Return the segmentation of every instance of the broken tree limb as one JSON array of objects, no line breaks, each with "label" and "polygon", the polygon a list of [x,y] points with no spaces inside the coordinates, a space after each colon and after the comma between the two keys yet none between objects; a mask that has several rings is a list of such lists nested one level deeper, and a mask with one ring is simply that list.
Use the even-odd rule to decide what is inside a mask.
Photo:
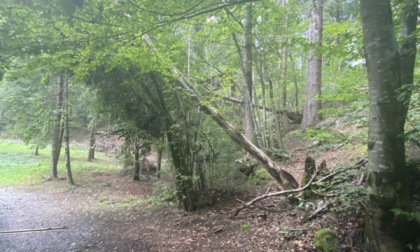
[{"label": "broken tree limb", "polygon": [[301,187],[296,189],[286,190],[269,193],[269,190],[267,190],[267,192],[265,194],[255,198],[252,200],[242,205],[241,207],[237,208],[235,212],[233,213],[232,217],[236,217],[239,213],[241,211],[244,209],[249,207],[257,202],[267,198],[277,196],[281,196],[295,193],[303,191],[309,188],[317,175],[318,174],[314,174],[308,183],[308,184],[303,187]]},{"label": "broken tree limb", "polygon": [[[252,200],[248,202],[243,204],[241,207],[237,208],[232,217],[234,217],[238,215],[240,211],[244,209],[249,207],[257,202],[270,197],[280,196],[287,195],[300,192],[309,189],[311,185],[315,185],[327,180],[330,179],[338,174],[346,171],[352,169],[360,168],[367,164],[367,158],[366,156],[362,158],[352,166],[341,169],[340,169],[325,176],[318,180],[319,181],[314,182],[314,180],[318,173],[316,171],[313,175],[307,184],[304,186],[296,189],[280,191],[271,193],[270,194],[268,189],[265,194],[261,196],[257,197]],[[327,197],[331,197],[334,195],[322,195]]]},{"label": "broken tree limb", "polygon": [[368,161],[367,158],[367,156],[366,156],[362,158],[352,166],[343,168],[336,171],[325,176],[313,183],[314,185],[322,183],[322,182],[332,178],[333,177],[340,173],[344,172],[348,170],[361,168],[362,167],[366,165]]},{"label": "broken tree limb", "polygon": [[[170,69],[173,75],[177,77],[180,84],[191,96],[197,100],[200,106],[201,110],[211,117],[230,137],[235,142],[239,145],[260,162],[272,178],[278,182],[284,189],[293,189],[298,188],[299,185],[295,178],[289,173],[281,168],[260,149],[250,141],[241,133],[235,129],[235,127],[224,118],[211,106],[206,102],[198,91],[192,86],[175,66],[171,66]],[[154,53],[158,54],[158,52],[154,49],[153,44],[149,36],[145,35],[143,38],[145,42],[151,49]]]},{"label": "broken tree limb", "polygon": [[64,226],[62,227],[54,227],[46,228],[32,229],[14,230],[4,231],[0,231],[0,234],[6,234],[21,233],[34,232],[47,231],[62,230],[67,229],[69,228]]}]

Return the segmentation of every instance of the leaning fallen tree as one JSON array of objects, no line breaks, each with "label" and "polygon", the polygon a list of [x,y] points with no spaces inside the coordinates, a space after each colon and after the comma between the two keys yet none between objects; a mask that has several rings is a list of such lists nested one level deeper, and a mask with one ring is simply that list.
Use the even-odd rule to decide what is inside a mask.
[{"label": "leaning fallen tree", "polygon": [[186,80],[174,67],[172,70],[174,74],[178,77],[179,82],[185,90],[186,90],[199,102],[201,110],[203,111],[213,119],[230,137],[234,141],[260,162],[267,171],[271,177],[277,181],[283,188],[287,189],[298,188],[299,185],[295,178],[289,173],[281,168],[260,149],[250,141],[222,116],[212,107],[206,104],[202,97]]},{"label": "leaning fallen tree", "polygon": [[[202,111],[208,115],[228,134],[231,139],[244,149],[261,163],[271,177],[276,181],[285,189],[294,189],[299,187],[299,185],[295,178],[289,173],[280,167],[266,154],[249,140],[221,115],[211,106],[206,102],[198,91],[184,78],[182,74],[174,65],[170,67],[171,72],[175,75],[183,89],[192,95],[198,102]],[[154,48],[151,40],[149,36],[145,35],[144,40],[154,53],[159,53]]]}]

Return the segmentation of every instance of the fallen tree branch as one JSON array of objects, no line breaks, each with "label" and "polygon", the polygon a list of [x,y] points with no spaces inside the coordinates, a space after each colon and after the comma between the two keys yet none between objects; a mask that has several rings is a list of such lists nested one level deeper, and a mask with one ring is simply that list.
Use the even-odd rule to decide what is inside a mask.
[{"label": "fallen tree branch", "polygon": [[[279,191],[277,192],[269,193],[268,189],[265,194],[255,198],[249,202],[245,203],[240,207],[236,209],[234,213],[233,212],[232,217],[236,217],[239,213],[241,211],[244,209],[249,207],[257,202],[270,197],[281,196],[285,195],[292,194],[303,191],[307,189],[312,185],[314,185],[318,184],[335,176],[338,174],[346,171],[352,169],[360,168],[367,164],[367,158],[366,156],[357,161],[355,165],[341,169],[338,170],[321,178],[318,181],[314,182],[313,181],[318,174],[318,172],[315,172],[308,183],[303,187],[298,188],[296,189]],[[328,197],[332,197],[335,195],[321,195],[323,196]],[[320,195],[322,194],[318,193],[316,194]]]},{"label": "fallen tree branch", "polygon": [[322,183],[322,182],[327,180],[335,176],[340,173],[344,172],[348,170],[361,168],[362,167],[367,164],[368,160],[366,155],[365,157],[361,158],[355,165],[348,167],[340,169],[336,171],[325,176],[312,184],[316,185]]},{"label": "fallen tree branch", "polygon": [[67,229],[69,228],[64,226],[62,227],[54,227],[46,228],[32,229],[14,230],[4,231],[0,231],[0,234],[8,234],[19,233],[36,232],[45,231],[49,231],[60,230]]},{"label": "fallen tree branch", "polygon": [[239,213],[241,211],[244,209],[249,207],[257,202],[270,197],[286,195],[295,193],[303,191],[310,187],[317,174],[315,173],[310,180],[306,186],[295,189],[287,190],[286,190],[269,193],[268,189],[267,192],[263,195],[256,198],[244,204],[240,207],[236,209],[237,210],[233,213],[232,217],[236,217]]}]

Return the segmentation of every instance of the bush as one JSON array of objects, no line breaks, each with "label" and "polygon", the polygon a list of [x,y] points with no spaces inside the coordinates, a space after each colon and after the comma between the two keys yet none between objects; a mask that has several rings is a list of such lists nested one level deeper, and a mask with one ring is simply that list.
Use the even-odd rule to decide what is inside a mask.
[{"label": "bush", "polygon": [[323,228],[316,232],[314,240],[315,246],[317,248],[324,252],[332,252],[339,251],[339,240],[335,231],[329,228]]}]

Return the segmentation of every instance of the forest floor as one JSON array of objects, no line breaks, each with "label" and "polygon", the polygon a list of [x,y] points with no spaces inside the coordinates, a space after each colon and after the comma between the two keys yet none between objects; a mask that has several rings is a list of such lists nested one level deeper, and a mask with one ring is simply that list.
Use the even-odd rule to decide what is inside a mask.
[{"label": "forest floor", "polygon": [[[358,212],[345,216],[328,209],[309,219],[323,201],[306,204],[292,204],[284,197],[266,199],[260,208],[246,208],[233,218],[232,215],[241,204],[240,200],[246,201],[265,193],[267,186],[251,192],[233,193],[221,192],[215,206],[190,213],[183,212],[173,205],[158,203],[151,197],[154,180],[132,181],[132,177],[123,171],[108,173],[86,171],[85,177],[76,179],[77,187],[68,187],[65,180],[47,181],[36,186],[17,186],[0,188],[0,231],[21,230],[31,230],[23,233],[0,233],[0,251],[187,251],[318,251],[313,245],[314,233],[321,228],[327,227],[336,231],[340,240],[340,251],[363,251],[361,244],[361,217]],[[359,150],[350,149],[338,150],[330,150],[312,154],[318,162],[325,158],[331,168],[345,161],[351,162],[356,161],[347,159]],[[292,158],[280,165],[298,178],[302,175],[304,159],[308,153],[307,149],[296,148]],[[35,231],[41,228],[51,228],[45,231]]]}]

